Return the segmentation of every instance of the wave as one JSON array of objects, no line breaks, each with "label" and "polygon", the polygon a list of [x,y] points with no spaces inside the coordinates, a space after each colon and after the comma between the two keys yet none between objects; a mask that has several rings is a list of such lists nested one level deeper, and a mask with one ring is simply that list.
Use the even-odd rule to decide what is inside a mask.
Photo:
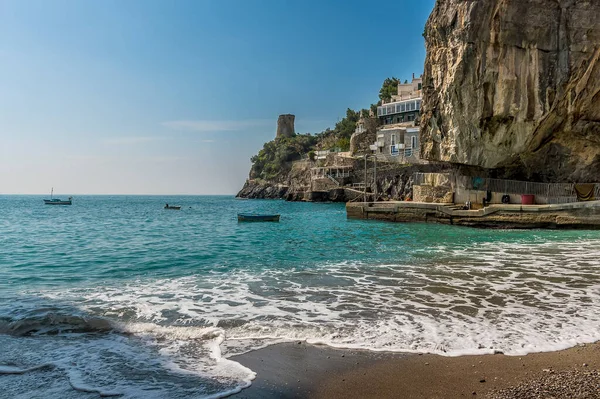
[{"label": "wave", "polygon": [[50,312],[44,312],[43,314],[27,315],[16,318],[0,318],[0,334],[5,334],[15,336],[22,336],[48,334],[46,335],[65,333],[106,333],[115,330],[116,323],[102,317],[75,315],[77,314],[65,314]]},{"label": "wave", "polygon": [[34,366],[27,368],[21,368],[14,366],[0,365],[0,375],[8,375],[23,374],[35,371],[54,368],[57,365],[50,363],[46,363],[40,365]]},{"label": "wave", "polygon": [[[600,298],[600,278],[597,273],[596,259],[600,254],[600,240],[575,240],[567,245],[561,242],[490,242],[451,247],[441,246],[412,252],[411,263],[324,262],[312,268],[248,268],[240,271],[212,273],[169,279],[149,279],[39,293],[40,302],[29,308],[0,313],[0,332],[17,340],[24,337],[57,339],[55,350],[9,370],[17,372],[50,361],[66,372],[73,387],[93,388],[95,392],[118,393],[133,397],[148,389],[155,389],[158,397],[170,397],[190,389],[200,397],[221,396],[249,385],[255,374],[232,360],[232,356],[280,342],[300,340],[342,348],[421,353],[428,352],[448,356],[501,352],[512,355],[555,350],[600,340],[600,315],[596,311]],[[70,304],[59,308],[56,303]]]},{"label": "wave", "polygon": [[[600,340],[600,317],[594,309],[600,302],[600,280],[596,272],[596,260],[600,253],[600,241],[585,239],[568,243],[547,241],[486,242],[452,247],[430,247],[428,251],[414,251],[413,263],[370,264],[365,262],[326,262],[309,269],[270,268],[184,277],[175,279],[139,280],[131,284],[92,290],[73,290],[71,295],[83,298],[111,314],[134,314],[136,319],[155,325],[215,327],[226,336],[220,346],[226,358],[277,342],[299,340],[333,346],[381,351],[426,352],[449,356],[501,352],[515,355],[559,349]],[[183,328],[177,334],[187,334],[196,330]]]}]

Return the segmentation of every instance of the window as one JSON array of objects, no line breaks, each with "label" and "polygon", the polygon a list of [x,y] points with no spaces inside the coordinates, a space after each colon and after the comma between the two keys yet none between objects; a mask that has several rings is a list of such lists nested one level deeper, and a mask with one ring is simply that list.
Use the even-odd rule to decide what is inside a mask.
[{"label": "window", "polygon": [[411,139],[411,148],[416,149],[417,147],[417,136],[412,136]]},{"label": "window", "polygon": [[420,110],[421,106],[421,100],[417,100],[416,103],[416,109],[419,110]]},{"label": "window", "polygon": [[413,121],[415,120],[415,116],[412,112],[411,114],[408,114],[407,117],[407,121]]},{"label": "window", "polygon": [[387,109],[387,114],[391,114],[394,113],[394,107],[392,106],[388,106]]},{"label": "window", "polygon": [[406,104],[401,104],[401,112],[405,112],[406,110]]},{"label": "window", "polygon": [[422,88],[422,83],[418,83],[418,90],[421,90]]},{"label": "window", "polygon": [[392,134],[391,137],[391,145],[394,146],[396,145],[396,134]]}]

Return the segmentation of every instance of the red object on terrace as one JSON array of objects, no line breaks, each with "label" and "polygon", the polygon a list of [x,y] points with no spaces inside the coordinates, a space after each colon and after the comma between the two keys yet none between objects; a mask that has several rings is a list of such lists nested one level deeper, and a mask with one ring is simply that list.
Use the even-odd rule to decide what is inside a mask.
[{"label": "red object on terrace", "polygon": [[535,203],[535,195],[524,194],[522,195],[521,196],[521,203],[524,205],[531,205]]}]

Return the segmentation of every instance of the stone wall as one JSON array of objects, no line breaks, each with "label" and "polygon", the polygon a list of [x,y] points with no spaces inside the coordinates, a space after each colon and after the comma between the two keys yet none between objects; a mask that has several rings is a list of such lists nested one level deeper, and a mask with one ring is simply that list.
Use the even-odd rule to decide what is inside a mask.
[{"label": "stone wall", "polygon": [[454,194],[452,191],[451,187],[438,186],[420,185],[413,185],[413,201],[416,202],[441,203],[454,203]]},{"label": "stone wall", "polygon": [[382,220],[396,222],[422,222],[448,224],[473,227],[524,229],[544,228],[557,229],[600,229],[600,203],[595,202],[553,205],[532,205],[528,206],[510,205],[494,205],[485,209],[473,210],[457,210],[447,206],[441,205],[412,202],[390,203],[369,203],[355,202],[346,204],[347,218]]}]

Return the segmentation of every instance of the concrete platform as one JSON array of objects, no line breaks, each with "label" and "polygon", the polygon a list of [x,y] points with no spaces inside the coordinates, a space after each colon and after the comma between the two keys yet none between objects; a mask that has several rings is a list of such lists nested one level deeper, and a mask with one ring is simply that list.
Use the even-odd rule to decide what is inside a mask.
[{"label": "concrete platform", "polygon": [[492,204],[481,209],[473,210],[463,210],[454,204],[442,204],[436,203],[392,201],[388,202],[362,202],[346,203],[347,218],[384,220],[398,222],[427,222],[486,228],[519,228],[524,229],[539,228],[562,229],[600,229],[600,201],[579,202],[563,204],[533,205],[507,204]]}]

